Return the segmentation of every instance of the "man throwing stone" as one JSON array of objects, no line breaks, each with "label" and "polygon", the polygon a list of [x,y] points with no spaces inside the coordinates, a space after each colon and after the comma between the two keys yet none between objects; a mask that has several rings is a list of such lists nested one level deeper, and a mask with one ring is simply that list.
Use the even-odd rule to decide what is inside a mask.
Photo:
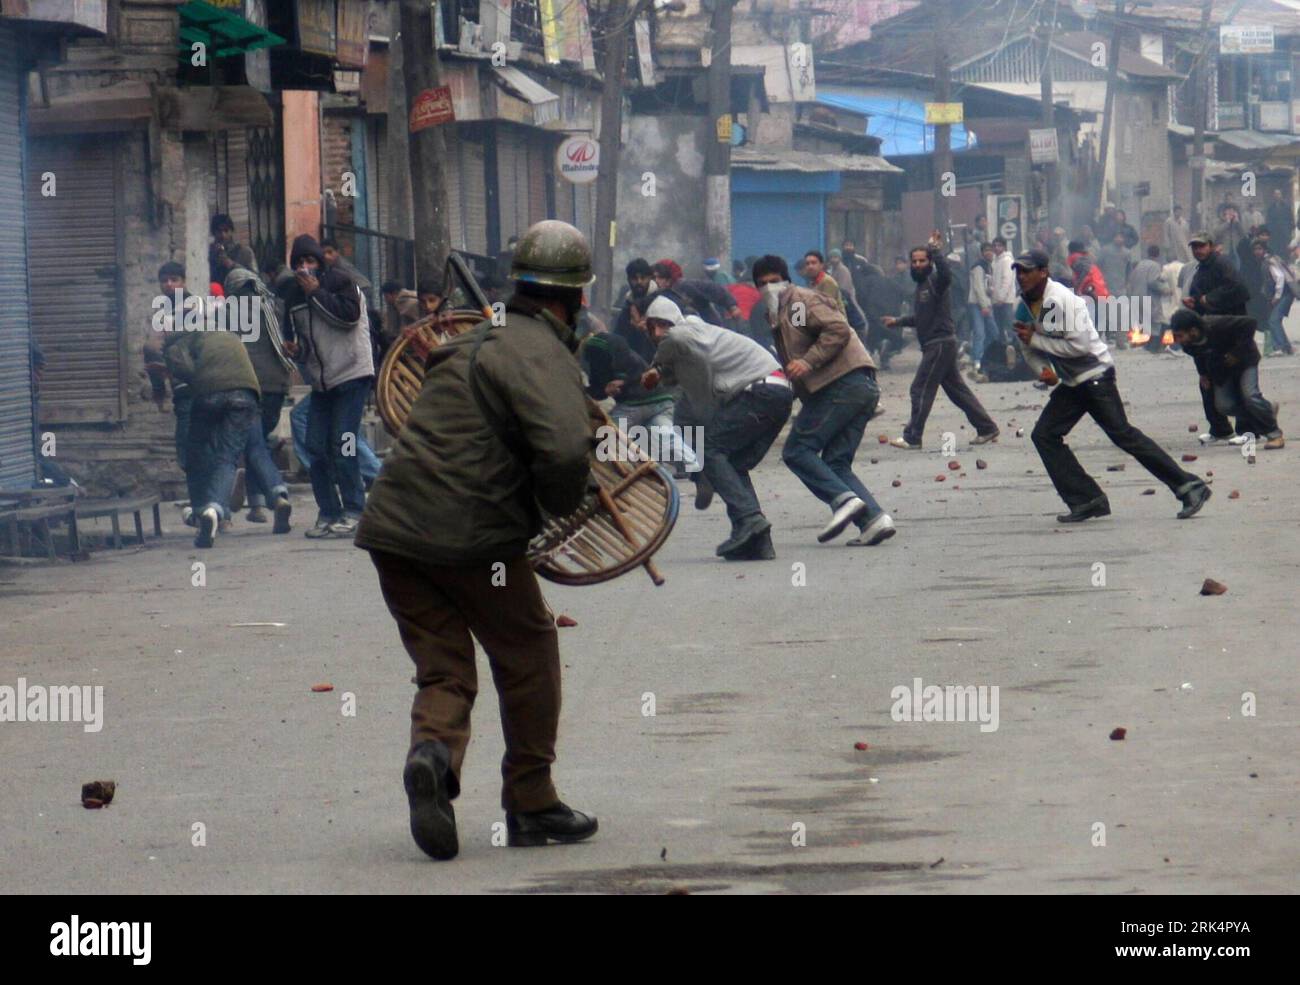
[{"label": "man throwing stone", "polygon": [[1071,511],[1057,516],[1058,523],[1074,523],[1111,514],[1108,499],[1094,479],[1088,475],[1063,439],[1085,414],[1089,414],[1115,445],[1134,457],[1184,504],[1177,517],[1184,520],[1197,513],[1212,494],[1205,481],[1181,469],[1164,450],[1127,420],[1117,385],[1113,358],[1094,327],[1084,299],[1048,276],[1049,257],[1038,249],[1022,253],[1013,264],[1021,294],[1013,327],[1029,365],[1048,382],[1059,381],[1031,434],[1051,481]]}]

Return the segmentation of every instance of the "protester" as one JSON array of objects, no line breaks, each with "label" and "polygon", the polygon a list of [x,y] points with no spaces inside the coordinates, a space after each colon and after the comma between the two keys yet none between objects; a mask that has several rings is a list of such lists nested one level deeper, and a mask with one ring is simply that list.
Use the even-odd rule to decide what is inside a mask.
[{"label": "protester", "polygon": [[652,275],[659,292],[664,294],[680,306],[684,304],[710,323],[723,325],[727,318],[739,317],[739,311],[732,296],[723,285],[705,280],[684,280],[681,267],[672,259],[662,259],[652,266]]},{"label": "protester", "polygon": [[300,364],[312,388],[307,435],[311,481],[319,513],[316,523],[306,533],[310,538],[351,537],[365,505],[365,495],[357,454],[363,408],[375,375],[366,313],[360,289],[341,269],[326,267],[324,256],[313,237],[304,235],[295,238],[289,262],[297,280],[286,304],[292,342],[291,353],[301,353]]},{"label": "protester", "polygon": [[626,290],[612,332],[625,341],[634,353],[648,364],[654,357],[655,345],[643,328],[636,323],[631,303],[646,297],[653,281],[651,265],[643,258],[637,257],[626,265]]},{"label": "protester", "polygon": [[713,489],[726,505],[732,534],[716,548],[717,555],[731,561],[774,559],[770,522],[764,516],[750,474],[762,460],[790,416],[793,393],[775,357],[751,339],[703,321],[698,315],[686,316],[672,300],[662,294],[651,301],[646,312],[646,323],[658,348],[651,368],[642,376],[642,386],[651,391],[661,384],[680,386],[705,434],[701,460],[706,490]]},{"label": "protester", "polygon": [[1222,414],[1248,417],[1266,439],[1264,448],[1270,450],[1283,449],[1285,440],[1277,421],[1277,404],[1269,402],[1261,393],[1259,379],[1260,354],[1255,342],[1256,324],[1250,317],[1223,315],[1201,315],[1183,308],[1172,317],[1171,329],[1178,344],[1191,354],[1198,372],[1200,389],[1211,392],[1216,406]]},{"label": "protester", "polygon": [[991,286],[992,265],[995,255],[992,243],[983,243],[981,247],[979,260],[969,270],[969,287],[967,295],[968,320],[970,327],[970,350],[975,374],[980,374],[986,347],[999,334],[992,313]]},{"label": "protester", "polygon": [[[1223,256],[1216,252],[1214,240],[1208,233],[1200,232],[1193,235],[1188,242],[1196,262],[1187,290],[1187,295],[1180,300],[1183,306],[1200,314],[1225,314],[1246,316],[1251,293],[1239,279],[1236,272]],[[1241,445],[1250,429],[1249,424],[1239,419],[1235,430],[1229,418],[1218,410],[1210,392],[1202,389],[1200,394],[1209,429],[1199,435],[1200,443],[1210,445],[1226,442]]]},{"label": "protester", "polygon": [[1015,266],[1021,294],[1014,328],[1028,362],[1050,385],[1057,382],[1031,436],[1056,490],[1070,510],[1056,518],[1060,523],[1074,523],[1110,514],[1109,500],[1063,440],[1086,413],[1117,446],[1134,457],[1183,503],[1180,520],[1196,514],[1212,494],[1206,482],[1180,468],[1169,455],[1127,420],[1116,382],[1114,359],[1094,328],[1084,300],[1048,278],[1049,257],[1040,251],[1028,251],[1017,258]]},{"label": "protester", "polygon": [[1284,327],[1284,320],[1290,312],[1296,287],[1295,278],[1284,261],[1272,253],[1266,238],[1258,238],[1253,245],[1254,258],[1261,269],[1261,290],[1266,306],[1268,335],[1272,350],[1269,355],[1294,356],[1294,349]]},{"label": "protester", "polygon": [[879,400],[874,363],[829,295],[792,285],[784,259],[770,254],[754,264],[753,281],[763,294],[786,378],[791,381],[802,406],[783,449],[783,461],[815,496],[830,507],[831,518],[817,538],[822,543],[835,539],[852,523],[860,534],[849,542],[851,546],[873,546],[895,535],[894,524],[854,472],[851,464]]},{"label": "protester", "polygon": [[212,216],[210,223],[210,232],[212,239],[209,249],[209,281],[219,285],[223,283],[229,270],[237,266],[256,272],[257,268],[256,261],[252,252],[247,246],[239,244],[234,237],[235,227],[233,221],[229,215],[219,213]]},{"label": "protester", "polygon": [[381,286],[381,293],[385,306],[383,322],[383,335],[389,346],[400,337],[403,330],[421,319],[422,315],[418,295],[414,290],[406,288],[399,281],[387,280]]},{"label": "protester", "polygon": [[922,358],[911,387],[911,416],[902,436],[889,442],[893,447],[915,450],[921,449],[924,429],[937,392],[941,386],[950,400],[961,409],[977,432],[971,443],[975,445],[996,441],[1000,431],[960,375],[957,362],[957,346],[948,293],[952,278],[942,251],[941,234],[936,229],[926,246],[911,250],[911,276],[916,285],[914,315],[898,318],[885,318],[888,327],[915,326],[918,342],[922,348]]},{"label": "protester", "polygon": [[1012,257],[1008,251],[1006,240],[999,236],[992,240],[994,257],[991,264],[990,279],[990,291],[994,321],[997,328],[999,340],[1005,344],[1010,342],[1012,314],[1016,298],[1015,278],[1012,272]]}]

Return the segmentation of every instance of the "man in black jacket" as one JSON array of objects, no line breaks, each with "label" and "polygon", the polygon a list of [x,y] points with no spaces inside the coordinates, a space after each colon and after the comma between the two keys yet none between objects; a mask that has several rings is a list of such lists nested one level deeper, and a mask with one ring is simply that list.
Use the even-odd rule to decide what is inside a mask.
[{"label": "man in black jacket", "polygon": [[1260,390],[1259,377],[1260,354],[1255,341],[1257,324],[1254,318],[1229,315],[1204,315],[1185,309],[1175,313],[1171,321],[1171,328],[1176,342],[1192,355],[1199,374],[1201,392],[1209,392],[1221,414],[1237,414],[1239,428],[1244,420],[1251,422],[1266,439],[1264,448],[1271,450],[1284,448],[1285,442],[1276,417],[1277,405],[1265,399]]},{"label": "man in black jacket", "polygon": [[[1214,241],[1210,233],[1198,232],[1191,237],[1189,244],[1197,265],[1188,289],[1188,296],[1182,299],[1183,307],[1199,314],[1246,316],[1250,293],[1228,261],[1216,253]],[[1232,421],[1217,409],[1212,391],[1202,388],[1200,392],[1204,410],[1209,426],[1208,431],[1198,436],[1201,444],[1244,443],[1244,435],[1250,430],[1249,423],[1238,419],[1235,438]]]},{"label": "man in black jacket", "polygon": [[953,279],[943,254],[941,235],[936,229],[926,246],[913,248],[910,255],[910,272],[916,288],[913,314],[902,318],[886,317],[883,321],[887,328],[915,326],[918,342],[922,348],[922,359],[911,387],[911,416],[902,436],[889,442],[895,447],[914,450],[921,449],[924,428],[938,389],[942,387],[947,397],[964,412],[978,434],[971,443],[975,445],[996,441],[1000,431],[962,378],[958,368],[958,350],[948,292]]}]

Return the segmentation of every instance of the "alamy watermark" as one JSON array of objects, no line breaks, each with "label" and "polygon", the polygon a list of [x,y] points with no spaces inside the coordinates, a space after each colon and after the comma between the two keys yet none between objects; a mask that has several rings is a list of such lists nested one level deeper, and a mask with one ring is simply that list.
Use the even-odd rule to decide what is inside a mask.
[{"label": "alamy watermark", "polygon": [[152,300],[152,329],[156,332],[224,331],[243,336],[246,343],[254,343],[260,338],[262,323],[262,297],[242,295],[223,297],[187,295],[179,289],[172,295],[160,294]]},{"label": "alamy watermark", "polygon": [[922,678],[913,678],[912,686],[898,685],[891,690],[890,696],[894,703],[890,712],[893,722],[980,722],[980,732],[996,732],[999,725],[999,687],[986,685],[923,685]]},{"label": "alamy watermark", "polygon": [[704,444],[703,426],[688,426],[679,428],[663,425],[634,425],[624,429],[614,425],[607,424],[597,427],[598,444],[595,452],[598,462],[625,462],[630,460],[628,445],[634,445],[653,460],[660,463],[681,463],[686,472],[693,473],[701,470]]},{"label": "alamy watermark", "polygon": [[0,685],[0,722],[81,722],[86,733],[97,733],[103,728],[103,686],[78,685],[64,686],[28,685],[26,677],[18,677],[17,688],[7,685]]}]

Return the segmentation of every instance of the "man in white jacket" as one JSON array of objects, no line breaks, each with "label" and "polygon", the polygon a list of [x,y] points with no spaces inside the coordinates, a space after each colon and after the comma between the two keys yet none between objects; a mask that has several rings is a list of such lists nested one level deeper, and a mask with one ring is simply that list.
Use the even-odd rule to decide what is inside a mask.
[{"label": "man in white jacket", "polygon": [[1021,295],[1013,326],[1027,361],[1049,383],[1059,381],[1031,435],[1055,488],[1071,510],[1056,517],[1059,523],[1074,523],[1110,514],[1109,500],[1093,478],[1083,468],[1063,439],[1087,413],[1116,446],[1136,458],[1151,474],[1164,483],[1184,505],[1177,517],[1187,519],[1199,511],[1212,494],[1204,480],[1182,469],[1164,450],[1127,420],[1117,385],[1114,360],[1094,327],[1084,299],[1048,277],[1049,257],[1038,249],[1020,254],[1014,265]]},{"label": "man in white jacket", "polygon": [[1013,313],[1017,298],[1016,279],[1013,269],[1012,257],[1008,250],[1006,241],[1001,236],[993,239],[993,258],[990,280],[990,289],[993,315],[1002,343],[1008,343],[1011,337]]}]

